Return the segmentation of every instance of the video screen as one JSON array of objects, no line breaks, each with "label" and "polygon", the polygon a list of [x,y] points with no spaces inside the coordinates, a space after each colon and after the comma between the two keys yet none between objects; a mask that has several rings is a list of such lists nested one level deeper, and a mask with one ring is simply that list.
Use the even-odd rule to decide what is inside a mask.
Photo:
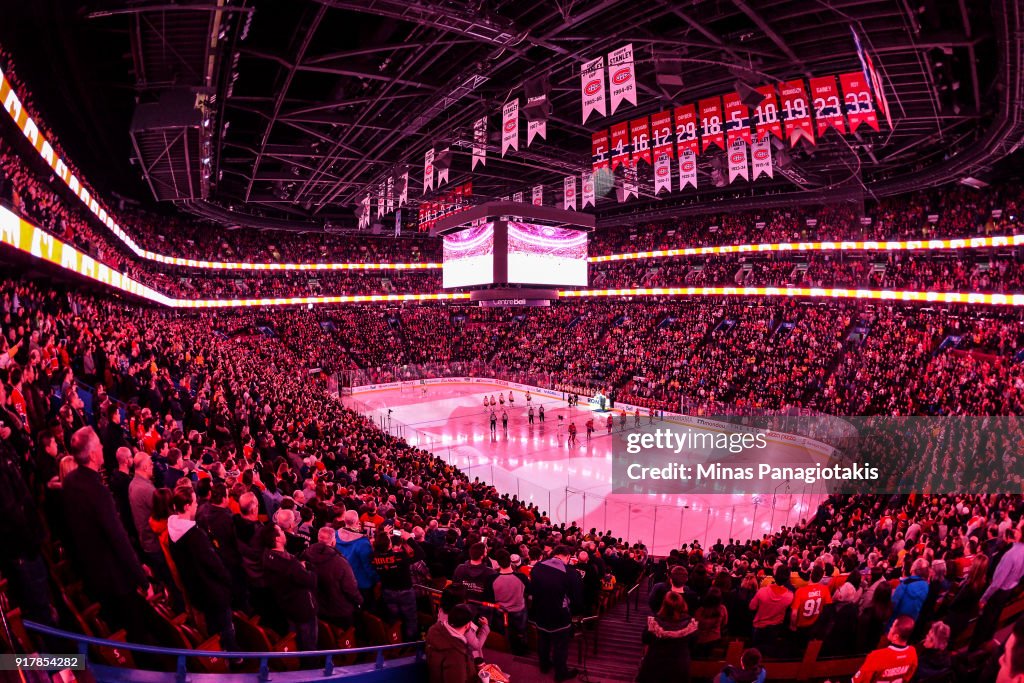
[{"label": "video screen", "polygon": [[493,283],[494,271],[494,226],[490,223],[471,227],[455,233],[443,236],[443,266],[442,279],[444,288],[475,286]]},{"label": "video screen", "polygon": [[586,232],[577,230],[510,221],[508,225],[508,283],[586,287],[588,283],[588,236]]}]

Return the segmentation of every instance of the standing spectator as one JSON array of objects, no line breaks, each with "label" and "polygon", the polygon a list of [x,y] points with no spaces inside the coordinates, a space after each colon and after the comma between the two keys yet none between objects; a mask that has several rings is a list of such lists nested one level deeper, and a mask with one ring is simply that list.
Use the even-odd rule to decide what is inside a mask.
[{"label": "standing spectator", "polygon": [[871,652],[853,678],[853,683],[894,683],[913,680],[918,666],[918,657],[915,649],[907,643],[914,628],[914,621],[904,614],[895,619],[888,633],[889,646]]},{"label": "standing spectator", "polygon": [[360,525],[358,510],[346,510],[343,516],[344,527],[337,531],[336,547],[349,564],[356,578],[359,590],[363,597],[362,603],[364,609],[370,609],[374,602],[374,588],[380,580],[372,565],[373,550],[369,540],[363,532]]},{"label": "standing spectator", "polygon": [[677,593],[667,593],[657,615],[648,617],[646,630],[642,634],[643,643],[647,646],[647,651],[641,663],[639,672],[636,679],[638,683],[689,683],[690,655],[690,643],[698,629],[698,624],[687,612],[686,601]]},{"label": "standing spectator", "polygon": [[319,530],[316,543],[312,544],[302,555],[302,559],[308,563],[317,577],[318,615],[327,622],[342,629],[349,629],[353,624],[355,611],[361,607],[362,599],[355,576],[349,564],[336,548],[336,534],[332,527],[327,526]]},{"label": "standing spectator", "polygon": [[689,574],[687,569],[680,565],[675,565],[669,572],[668,581],[658,583],[654,585],[648,599],[648,606],[653,614],[657,614],[660,610],[662,601],[667,593],[672,592],[678,593],[683,596],[687,603],[699,601],[699,597],[687,584]]},{"label": "standing spectator", "polygon": [[169,566],[158,538],[150,523],[153,509],[153,499],[156,489],[151,481],[153,476],[153,463],[151,457],[143,451],[138,451],[134,457],[134,476],[129,484],[128,495],[132,522],[135,528],[144,560],[155,576],[168,589],[175,607],[180,610],[185,605],[171,574]]},{"label": "standing spectator", "polygon": [[77,466],[65,479],[62,488],[66,525],[73,548],[75,563],[83,577],[89,594],[99,602],[109,623],[115,628],[126,628],[133,642],[146,642],[148,629],[145,624],[146,607],[143,596],[152,597],[152,590],[115,507],[113,496],[103,483],[100,471],[103,466],[103,446],[92,427],[82,427],[71,436],[70,447]]},{"label": "standing spectator", "polygon": [[948,649],[950,633],[950,627],[941,621],[937,621],[932,624],[922,643],[919,653],[919,667],[916,680],[923,681],[949,675],[952,671],[952,659]]},{"label": "standing spectator", "polygon": [[486,602],[493,600],[492,584],[497,572],[485,561],[487,554],[487,546],[482,542],[478,542],[469,547],[469,561],[456,567],[453,577],[453,582],[464,585],[467,590],[467,597],[472,600]]},{"label": "standing spectator", "polygon": [[774,582],[761,587],[751,601],[749,607],[755,612],[753,622],[753,645],[762,651],[773,652],[794,595],[785,585],[789,581],[790,573],[787,566],[780,564],[774,569]]},{"label": "standing spectator", "polygon": [[209,499],[200,505],[195,516],[196,524],[207,533],[224,565],[231,575],[233,592],[232,603],[237,608],[246,609],[248,603],[245,579],[234,516],[228,507],[229,501],[225,483],[218,482],[211,487]]},{"label": "standing spectator", "polygon": [[1024,576],[1024,545],[1021,541],[1021,529],[1010,529],[1008,533],[1013,542],[1012,546],[1005,552],[997,565],[990,584],[982,596],[979,605],[981,612],[970,642],[972,650],[977,649],[993,637],[997,628],[1000,614]]},{"label": "standing spectator", "polygon": [[419,635],[416,608],[416,598],[410,569],[412,564],[423,560],[424,554],[418,543],[411,539],[401,539],[398,549],[393,548],[391,538],[386,532],[380,532],[375,539],[372,563],[381,583],[383,603],[391,617],[401,619],[403,636],[408,643],[418,640]]},{"label": "standing spectator", "polygon": [[701,653],[707,653],[719,646],[722,642],[725,629],[728,624],[728,612],[722,601],[722,591],[716,587],[712,587],[708,591],[694,615],[698,628],[696,636],[695,645]]},{"label": "standing spectator", "polygon": [[117,450],[116,457],[117,468],[108,475],[108,486],[113,494],[119,515],[131,539],[135,540],[136,533],[132,517],[128,491],[131,480],[131,468],[133,461],[132,451],[127,447],[122,447]]},{"label": "standing spectator", "polygon": [[1018,618],[1014,624],[1011,632],[1006,641],[999,663],[997,683],[1020,683],[1024,678],[1024,618]]},{"label": "standing spectator", "polygon": [[426,638],[426,648],[429,683],[473,683],[477,677],[477,668],[468,647],[465,635],[471,624],[472,614],[466,605],[457,605],[451,611],[445,621],[439,621],[429,628]]},{"label": "standing spectator", "polygon": [[531,572],[531,591],[533,598],[533,614],[538,633],[538,650],[541,672],[546,673],[554,666],[556,681],[572,680],[579,672],[575,669],[570,669],[567,664],[569,647],[572,631],[571,621],[573,612],[582,604],[582,583],[577,572],[569,570],[568,563],[573,551],[568,546],[560,545],[554,548],[551,558],[536,565]]},{"label": "standing spectator", "polygon": [[170,550],[190,603],[203,613],[208,632],[220,634],[221,648],[228,651],[238,651],[231,608],[232,578],[206,533],[196,525],[195,518],[198,507],[194,491],[189,487],[180,487],[175,491],[172,506],[175,513],[168,518],[168,535],[170,543]]},{"label": "standing spectator", "polygon": [[495,553],[495,559],[499,567],[499,572],[492,585],[495,602],[506,612],[508,620],[508,634],[511,651],[515,654],[520,655],[526,653],[526,635],[528,615],[526,601],[526,597],[529,581],[523,574],[514,571],[510,556],[507,551],[502,550]]},{"label": "standing spectator", "polygon": [[929,584],[930,568],[928,560],[919,557],[911,566],[911,575],[902,579],[893,594],[893,619],[904,615],[916,621],[926,601],[929,591]]},{"label": "standing spectator", "polygon": [[318,629],[317,615],[318,609],[316,597],[317,575],[286,550],[287,539],[285,533],[275,524],[269,524],[263,529],[262,536],[264,548],[264,570],[268,590],[273,594],[278,606],[288,621],[289,627],[296,633],[298,650],[316,650]]}]

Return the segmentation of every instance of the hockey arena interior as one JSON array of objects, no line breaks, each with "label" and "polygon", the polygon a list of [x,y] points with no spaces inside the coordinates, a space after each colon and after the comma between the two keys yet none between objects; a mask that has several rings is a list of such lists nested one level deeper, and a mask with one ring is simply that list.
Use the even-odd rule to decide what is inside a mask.
[{"label": "hockey arena interior", "polygon": [[315,683],[701,682],[1024,683],[1024,83],[1024,0],[8,0],[0,8],[0,681],[40,683]]}]

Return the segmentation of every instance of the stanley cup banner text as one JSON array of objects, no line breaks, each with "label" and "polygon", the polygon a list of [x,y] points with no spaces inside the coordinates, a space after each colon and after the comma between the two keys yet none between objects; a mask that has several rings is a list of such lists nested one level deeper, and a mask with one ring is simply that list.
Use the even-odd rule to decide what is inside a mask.
[{"label": "stanley cup banner text", "polygon": [[815,144],[807,98],[803,80],[797,79],[780,85],[780,92],[782,104],[782,110],[785,116],[785,134],[793,147],[803,138],[811,144]]},{"label": "stanley cup banner text", "polygon": [[400,189],[398,201],[398,206],[400,207],[405,206],[408,202],[408,190],[409,174],[408,169],[405,169],[400,176]]},{"label": "stanley cup banner text", "polygon": [[666,155],[670,158],[675,158],[673,142],[675,137],[671,111],[667,110],[651,116],[651,136],[653,148],[653,156],[656,160],[660,155]]},{"label": "stanley cup banner text", "polygon": [[685,150],[698,155],[700,151],[697,133],[697,119],[695,106],[692,104],[682,106],[675,108],[675,120],[676,142],[680,156]]},{"label": "stanley cup banner text", "polygon": [[594,173],[585,171],[582,174],[582,204],[581,208],[591,207],[595,206],[596,201],[594,179]]},{"label": "stanley cup banner text", "polygon": [[671,171],[671,159],[666,153],[656,156],[654,164],[654,194],[658,195],[662,190],[671,192],[672,188]]},{"label": "stanley cup banner text", "polygon": [[811,78],[809,82],[817,129],[817,137],[821,137],[830,126],[841,134],[845,134],[845,122],[843,116],[841,101],[834,76],[816,78]]},{"label": "stanley cup banner text", "polygon": [[599,57],[583,65],[581,74],[582,120],[585,124],[591,112],[596,112],[602,116],[606,116],[604,61],[603,57]]},{"label": "stanley cup banner text", "polygon": [[768,138],[754,143],[751,148],[751,152],[753,171],[753,180],[757,180],[762,174],[766,175],[770,178],[774,177],[772,164],[771,151],[771,142]]},{"label": "stanley cup banner text", "polygon": [[376,215],[379,219],[384,214],[385,208],[385,196],[386,190],[385,183],[382,181],[378,187],[377,198]]},{"label": "stanley cup banner text", "polygon": [[875,111],[871,90],[862,71],[842,74],[839,77],[844,99],[845,109],[849,122],[851,132],[855,132],[861,124],[865,124],[875,131],[879,131],[879,125],[877,115]]},{"label": "stanley cup banner text", "polygon": [[626,101],[634,105],[637,105],[636,85],[634,69],[632,43],[609,53],[608,58],[609,85],[611,96],[611,113],[614,114],[621,102]]},{"label": "stanley cup banner text", "polygon": [[730,148],[736,140],[741,140],[748,144],[751,143],[750,121],[748,108],[741,100],[738,92],[732,92],[723,97],[725,119],[726,143]]},{"label": "stanley cup banner text", "polygon": [[691,149],[680,149],[679,157],[680,190],[685,189],[690,184],[695,190],[697,186],[696,155]]},{"label": "stanley cup banner text", "polygon": [[487,127],[487,116],[484,116],[474,122],[471,170],[475,169],[478,163],[481,165],[486,165]]},{"label": "stanley cup banner text", "polygon": [[[538,135],[542,138],[546,140],[546,120],[527,120],[527,146],[531,146],[534,137]],[[544,99],[544,97],[542,96],[534,99]]]},{"label": "stanley cup banner text", "polygon": [[424,169],[423,192],[424,194],[433,189],[434,183],[434,168],[433,164],[434,158],[434,151],[431,147],[425,154],[424,161]]},{"label": "stanley cup banner text", "polygon": [[394,209],[394,176],[388,176],[386,180],[386,199],[387,209],[386,213],[390,214]]},{"label": "stanley cup banner text", "polygon": [[514,99],[504,105],[503,110],[502,139],[502,157],[510,149],[517,151],[519,142],[518,132],[518,99]]},{"label": "stanley cup banner text", "polygon": [[632,149],[634,162],[643,162],[650,166],[651,162],[650,135],[648,118],[643,118],[630,121],[630,133],[632,141]]},{"label": "stanley cup banner text", "polygon": [[749,181],[749,176],[747,156],[747,148],[746,143],[741,140],[736,140],[730,147],[728,151],[729,169],[729,181],[730,185],[736,178],[742,178]]},{"label": "stanley cup banner text", "polygon": [[513,201],[517,203],[523,203],[524,195],[525,194],[521,191],[513,194]]},{"label": "stanley cup banner text", "polygon": [[543,205],[543,185],[537,185],[532,188],[532,205],[539,206]]},{"label": "stanley cup banner text", "polygon": [[563,210],[576,210],[576,179],[575,175],[569,175],[564,177],[563,186]]},{"label": "stanley cup banner text", "polygon": [[701,135],[701,143],[705,154],[711,145],[719,146],[720,150],[724,148],[724,137],[722,125],[722,106],[720,97],[713,97],[700,100],[699,104]]}]

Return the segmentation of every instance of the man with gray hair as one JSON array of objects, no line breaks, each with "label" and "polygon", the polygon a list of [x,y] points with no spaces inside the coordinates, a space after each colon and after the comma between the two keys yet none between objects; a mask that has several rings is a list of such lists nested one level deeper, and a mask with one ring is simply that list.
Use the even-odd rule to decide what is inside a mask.
[{"label": "man with gray hair", "polygon": [[325,621],[342,629],[347,629],[353,626],[353,614],[362,604],[363,600],[353,571],[348,562],[336,548],[336,539],[335,530],[328,525],[319,530],[316,543],[312,544],[301,556],[317,576],[318,614]]},{"label": "man with gray hair", "polygon": [[363,533],[357,510],[347,510],[343,516],[344,527],[337,531],[336,544],[337,549],[348,562],[355,575],[360,593],[363,595],[363,606],[368,609],[373,603],[374,588],[380,579],[372,565],[373,549],[367,536]]},{"label": "man with gray hair", "polygon": [[147,637],[145,595],[152,596],[152,590],[117,511],[113,496],[103,482],[100,472],[103,466],[103,445],[92,427],[82,427],[71,436],[70,451],[78,467],[66,476],[62,489],[66,522],[74,564],[84,579],[88,594],[97,599],[109,624],[114,628],[126,628],[131,642],[146,642]]}]

